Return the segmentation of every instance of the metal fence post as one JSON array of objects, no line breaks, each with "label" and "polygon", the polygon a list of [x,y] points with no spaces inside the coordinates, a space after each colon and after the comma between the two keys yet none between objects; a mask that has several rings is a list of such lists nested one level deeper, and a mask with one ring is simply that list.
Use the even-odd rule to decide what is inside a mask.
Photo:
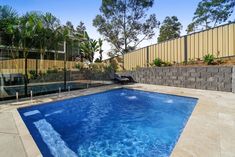
[{"label": "metal fence post", "polygon": [[187,49],[187,36],[188,35],[184,36],[184,62],[187,63],[188,54]]},{"label": "metal fence post", "polygon": [[149,46],[147,46],[147,67],[149,67]]},{"label": "metal fence post", "polygon": [[25,82],[24,80],[25,84],[24,86],[25,86],[24,90],[26,91],[24,91],[26,98],[27,96],[27,90],[28,80],[27,67],[27,56],[25,56],[25,68],[24,66],[25,70]]},{"label": "metal fence post", "polygon": [[123,61],[125,61],[124,57],[125,57],[124,53],[122,56],[123,56],[122,61],[122,67],[123,65],[122,70],[125,70],[125,62]]},{"label": "metal fence post", "polygon": [[66,92],[66,87],[67,77],[66,79],[67,73],[66,75],[67,72],[66,67],[67,53],[67,42],[65,42],[65,47],[64,60],[64,89]]},{"label": "metal fence post", "polygon": [[38,70],[38,59],[36,57],[36,76],[37,78],[39,73]]}]

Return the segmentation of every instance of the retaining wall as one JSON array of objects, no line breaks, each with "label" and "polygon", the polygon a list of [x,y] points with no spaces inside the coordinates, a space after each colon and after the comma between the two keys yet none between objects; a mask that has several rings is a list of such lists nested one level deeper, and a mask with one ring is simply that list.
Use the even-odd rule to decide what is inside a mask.
[{"label": "retaining wall", "polygon": [[158,67],[144,68],[140,68],[134,71],[128,71],[120,73],[122,75],[127,75],[132,76],[134,80],[140,83],[151,84],[171,86],[180,87],[200,89],[231,92],[235,92],[235,66],[206,66],[204,67]]}]

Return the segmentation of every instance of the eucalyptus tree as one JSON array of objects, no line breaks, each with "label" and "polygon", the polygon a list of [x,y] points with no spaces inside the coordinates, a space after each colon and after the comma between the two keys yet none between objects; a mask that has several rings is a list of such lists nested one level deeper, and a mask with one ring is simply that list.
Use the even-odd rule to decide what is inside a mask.
[{"label": "eucalyptus tree", "polygon": [[115,53],[123,54],[128,52],[136,48],[142,41],[150,39],[155,35],[155,29],[158,27],[159,23],[156,18],[156,14],[152,14],[148,16],[147,11],[154,5],[154,0],[102,0],[102,4],[100,8],[101,14],[97,15],[93,21],[93,24],[97,29],[100,34],[104,36],[104,39],[110,43],[114,49]]},{"label": "eucalyptus tree", "polygon": [[160,33],[158,38],[158,42],[162,42],[168,40],[180,37],[180,31],[182,28],[182,24],[181,24],[176,16],[172,16],[172,17],[167,16],[164,20],[160,28]]},{"label": "eucalyptus tree", "polygon": [[81,20],[79,24],[76,28],[76,33],[82,34],[86,31],[86,27],[84,23],[83,23]]},{"label": "eucalyptus tree", "polygon": [[197,27],[195,22],[193,22],[188,25],[186,30],[187,34],[193,33],[197,31]]},{"label": "eucalyptus tree", "polygon": [[202,29],[206,29],[210,28],[227,21],[228,19],[232,14],[233,13],[235,4],[235,0],[203,0],[199,2],[195,12],[194,15],[192,22],[188,27],[188,32],[189,34],[192,29],[192,31],[199,27]]}]

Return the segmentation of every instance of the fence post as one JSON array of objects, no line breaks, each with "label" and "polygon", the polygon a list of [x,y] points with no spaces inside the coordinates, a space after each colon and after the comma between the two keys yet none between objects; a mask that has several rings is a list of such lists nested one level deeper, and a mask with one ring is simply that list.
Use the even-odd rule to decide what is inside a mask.
[{"label": "fence post", "polygon": [[123,65],[122,70],[125,70],[125,66],[124,68],[125,64],[124,59],[125,61],[124,57],[125,55],[123,53],[122,57],[123,55],[122,61],[123,59],[122,63],[123,61],[122,65],[122,67]]},{"label": "fence post", "polygon": [[64,60],[64,89],[66,92],[66,88],[67,76],[66,64],[67,56],[67,49],[68,45],[67,47],[67,42],[65,42],[65,47]]},{"label": "fence post", "polygon": [[38,77],[38,59],[36,57],[36,77]]},{"label": "fence post", "polygon": [[25,68],[24,66],[25,72],[25,79],[24,83],[25,81],[25,86],[24,91],[25,89],[24,93],[25,91],[25,95],[27,98],[27,90],[28,80],[27,67],[27,56],[25,56]]},{"label": "fence post", "polygon": [[188,57],[187,46],[187,35],[185,35],[184,38],[184,62],[187,63],[187,57],[188,59],[187,55]]},{"label": "fence post", "polygon": [[149,67],[149,46],[147,46],[147,67]]}]

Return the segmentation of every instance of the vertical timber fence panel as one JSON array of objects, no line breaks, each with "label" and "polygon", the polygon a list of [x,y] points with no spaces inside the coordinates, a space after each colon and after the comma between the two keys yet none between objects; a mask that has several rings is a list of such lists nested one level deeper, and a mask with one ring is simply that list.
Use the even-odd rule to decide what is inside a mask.
[{"label": "vertical timber fence panel", "polygon": [[[43,60],[42,62],[43,64],[41,68],[40,66],[41,62],[40,60],[36,61],[36,59],[27,59],[27,63],[28,67],[27,69],[28,71],[35,70],[38,68],[38,70],[44,73],[48,70],[50,69],[57,68],[60,70],[64,68],[64,61]],[[20,73],[24,74],[25,73],[24,71],[25,63],[25,59],[13,59],[11,60],[4,60],[0,61],[0,73],[4,73],[8,74],[15,73]],[[71,61],[67,61],[68,66],[67,67],[68,69],[72,69],[75,67],[76,63],[77,62]]]},{"label": "vertical timber fence panel", "polygon": [[[135,69],[137,67],[145,67],[149,64],[153,63],[154,59],[159,58],[164,61],[174,63],[172,62],[180,63],[184,61],[192,60],[201,59],[207,54],[212,54],[216,57],[224,57],[235,56],[235,23],[230,23],[224,25],[213,28],[199,32],[194,33],[175,39],[156,44],[145,47],[126,54],[124,54],[124,69],[127,70]],[[147,48],[148,50],[148,57],[147,54]]]}]

